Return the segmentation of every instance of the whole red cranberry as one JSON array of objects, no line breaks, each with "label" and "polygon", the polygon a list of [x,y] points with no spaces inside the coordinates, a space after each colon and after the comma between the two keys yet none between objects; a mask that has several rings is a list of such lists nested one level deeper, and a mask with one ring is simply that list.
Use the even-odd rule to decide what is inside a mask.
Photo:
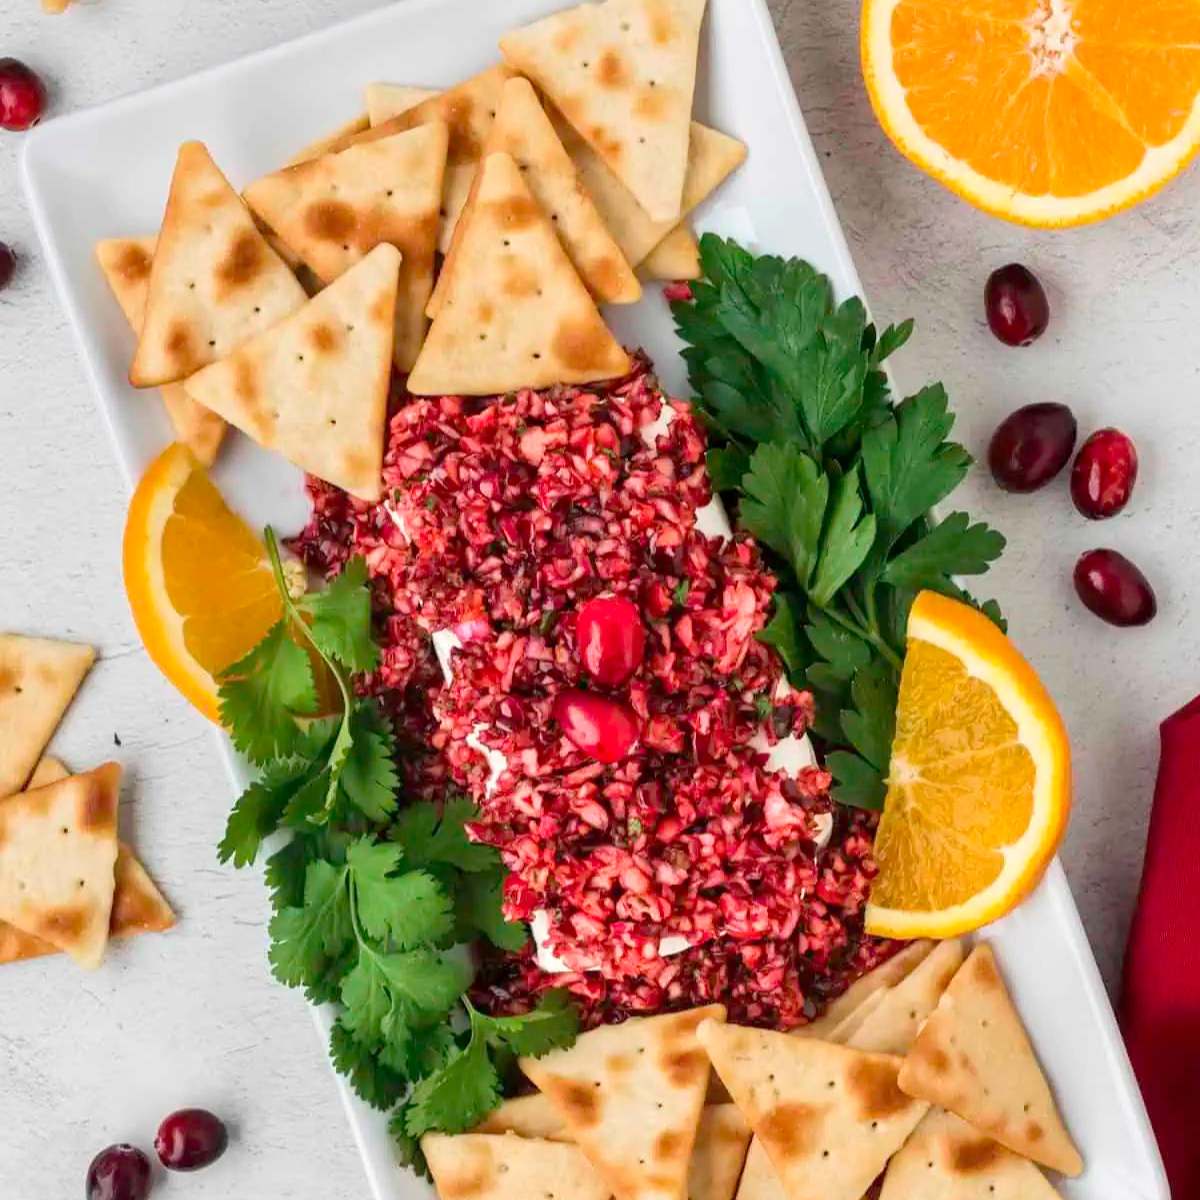
[{"label": "whole red cranberry", "polygon": [[90,1164],[86,1178],[86,1200],[145,1200],[150,1190],[151,1168],[150,1160],[144,1152],[129,1144],[117,1144],[108,1147],[97,1155]]},{"label": "whole red cranberry", "polygon": [[626,706],[606,697],[576,689],[569,689],[559,694],[553,703],[552,716],[562,729],[564,734],[580,751],[605,764],[615,763],[626,757],[637,741],[638,727],[635,715]]},{"label": "whole red cranberry", "polygon": [[1049,321],[1049,305],[1044,289],[1036,277],[1023,265],[1012,263],[993,271],[985,285],[985,313],[990,328],[998,339],[1010,346],[1028,346],[1044,333]]},{"label": "whole red cranberry", "polygon": [[46,92],[40,79],[29,67],[15,58],[5,57],[0,59],[0,128],[14,132],[27,130],[37,123],[43,114],[46,102]]},{"label": "whole red cranberry", "polygon": [[1112,625],[1123,627],[1145,625],[1157,614],[1157,602],[1153,589],[1143,572],[1125,556],[1112,549],[1095,549],[1080,556],[1074,571],[1074,583],[1080,599],[1091,612]]},{"label": "whole red cranberry", "polygon": [[1080,448],[1072,469],[1070,485],[1072,498],[1079,512],[1090,519],[1105,519],[1122,511],[1130,498],[1138,474],[1138,456],[1133,442],[1126,434],[1114,428],[1104,428],[1091,435]]},{"label": "whole red cranberry", "polygon": [[190,1108],[174,1112],[162,1121],[155,1139],[155,1149],[163,1166],[173,1171],[191,1171],[206,1167],[222,1156],[228,1144],[228,1132],[223,1122],[210,1111],[198,1108]]},{"label": "whole red cranberry", "polygon": [[7,287],[15,272],[17,261],[14,251],[5,242],[0,242],[0,291]]},{"label": "whole red cranberry", "polygon": [[580,659],[591,677],[604,686],[617,687],[626,682],[637,670],[644,658],[646,633],[638,607],[628,597],[609,595],[592,598],[580,608],[576,622],[576,634]]},{"label": "whole red cranberry", "polygon": [[988,456],[990,470],[998,485],[1006,491],[1024,493],[1035,491],[1051,480],[1068,462],[1075,443],[1077,428],[1074,416],[1066,405],[1050,402],[1039,402],[1017,409],[1002,421],[991,438]]}]

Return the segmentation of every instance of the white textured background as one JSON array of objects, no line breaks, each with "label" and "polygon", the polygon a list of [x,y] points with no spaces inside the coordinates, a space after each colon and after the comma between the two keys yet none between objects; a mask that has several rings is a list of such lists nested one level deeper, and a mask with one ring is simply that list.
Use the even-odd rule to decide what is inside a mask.
[{"label": "white textured background", "polygon": [[[1156,201],[1097,228],[1057,234],[1027,232],[978,214],[909,167],[887,144],[866,104],[857,67],[857,0],[772,0],[801,102],[874,311],[882,322],[917,316],[917,337],[897,362],[902,384],[944,379],[960,417],[959,436],[979,455],[998,417],[1022,402],[1049,399],[1071,403],[1084,431],[1115,422],[1135,435],[1143,477],[1129,512],[1100,526],[1075,516],[1062,479],[1035,497],[1006,497],[979,471],[963,490],[962,503],[1009,534],[1009,552],[987,582],[1009,615],[1013,632],[1058,698],[1074,738],[1078,768],[1077,809],[1065,852],[1067,869],[1103,973],[1114,988],[1140,866],[1157,752],[1157,722],[1200,688],[1200,552],[1199,296],[1192,280],[1200,246],[1200,172],[1189,172]],[[150,1141],[158,1118],[180,1104],[208,1104],[234,1124],[237,1144],[218,1168],[172,1185],[195,1200],[312,1200],[366,1195],[364,1179],[301,998],[270,983],[265,966],[264,896],[256,876],[218,867],[213,852],[230,798],[209,729],[157,675],[136,641],[120,587],[118,550],[126,498],[60,311],[41,266],[17,185],[19,136],[0,133],[0,236],[23,256],[18,280],[0,296],[0,628],[77,638],[100,647],[100,660],[55,746],[68,763],[87,767],[112,754],[127,766],[122,826],[183,918],[170,937],[145,937],[117,950],[99,973],[84,977],[61,960],[0,970],[0,1198],[46,1200],[79,1195],[89,1156],[110,1140]],[[53,86],[53,112],[66,112],[171,79],[375,7],[375,0],[94,0],[56,18],[42,16],[36,0],[0,0],[0,52],[28,60]],[[1111,545],[1135,557],[1156,584],[1162,611],[1144,631],[1111,631],[1079,607],[1069,583],[1074,557],[1093,545]],[[1050,333],[1032,350],[1010,351],[992,339],[982,320],[981,291],[988,270],[1016,257],[1047,283],[1054,314]]]}]

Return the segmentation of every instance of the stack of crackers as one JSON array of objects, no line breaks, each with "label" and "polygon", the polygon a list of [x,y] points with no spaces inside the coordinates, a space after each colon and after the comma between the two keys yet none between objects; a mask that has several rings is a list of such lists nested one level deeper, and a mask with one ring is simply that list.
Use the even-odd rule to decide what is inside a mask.
[{"label": "stack of crackers", "polygon": [[858,981],[818,1020],[790,1034],[727,1025],[720,1006],[628,1021],[583,1034],[572,1047],[520,1065],[539,1093],[506,1102],[474,1132],[460,1136],[428,1135],[422,1144],[442,1200],[543,1200],[860,1200],[881,1179],[880,1200],[1053,1200],[1057,1193],[1040,1168],[1078,1175],[1083,1166],[988,945],[980,944],[965,958],[961,941],[912,943],[886,964]]},{"label": "stack of crackers", "polygon": [[0,634],[0,964],[65,952],[84,968],[98,967],[110,938],[167,930],[175,923],[174,914],[129,847],[117,839],[117,812],[121,767],[111,762],[85,774],[73,775],[57,760],[42,755],[95,659],[92,648],[70,643]]},{"label": "stack of crackers", "polygon": [[359,499],[378,500],[392,369],[407,375],[411,394],[483,395],[620,378],[631,362],[601,315],[600,306],[634,304],[643,292],[637,269],[652,277],[696,278],[699,249],[685,219],[745,158],[742,143],[691,120],[705,0],[607,0],[579,5],[501,39],[502,62],[443,92],[376,83],[367,89],[367,114],[299,153],[286,167],[252,183],[239,196],[200,142],[181,147],[161,228],[153,237],[112,239],[97,246],[98,260],[138,341],[128,376],[138,388],[159,387],[176,434],[204,464],[212,463],[228,424]]}]

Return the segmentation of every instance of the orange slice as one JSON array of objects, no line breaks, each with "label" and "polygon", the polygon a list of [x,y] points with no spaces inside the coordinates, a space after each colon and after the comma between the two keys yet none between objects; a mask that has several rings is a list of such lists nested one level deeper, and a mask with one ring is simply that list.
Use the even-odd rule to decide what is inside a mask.
[{"label": "orange slice", "polygon": [[987,212],[1036,227],[1068,226],[1098,220],[1145,199],[1183,169],[1200,147],[1200,5],[1172,0],[865,0],[862,25],[862,65],[870,99],[887,134],[906,156],[951,189]]},{"label": "orange slice", "polygon": [[877,832],[875,855],[880,869],[866,914],[867,931],[897,938],[950,937],[979,927],[1007,913],[1031,891],[1052,858],[1065,831],[1070,808],[1070,755],[1066,730],[1050,696],[1030,666],[994,624],[974,608],[931,592],[922,592],[911,609],[884,812]]},{"label": "orange slice", "polygon": [[199,462],[185,446],[177,443],[169,447],[151,464],[136,489],[127,517],[123,554],[125,585],[135,624],[152,660],[181,693],[210,720],[218,722],[217,675],[255,646],[282,615],[282,606],[264,546],[240,518],[231,511]]}]

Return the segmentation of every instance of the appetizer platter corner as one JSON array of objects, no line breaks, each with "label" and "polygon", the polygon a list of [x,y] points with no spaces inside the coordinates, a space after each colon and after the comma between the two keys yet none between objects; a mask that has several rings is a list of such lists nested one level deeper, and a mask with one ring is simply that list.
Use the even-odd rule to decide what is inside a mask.
[{"label": "appetizer platter corner", "polygon": [[[763,0],[609,0],[561,14],[562,0],[409,0],[195,76],[50,123],[28,136],[21,169],[35,227],[134,500],[123,553],[131,606],[155,662],[222,732],[221,753],[240,796],[220,852],[230,870],[268,858],[275,977],[306,990],[376,1200],[422,1196],[425,1166],[445,1199],[773,1200],[786,1194],[856,1200],[882,1175],[884,1200],[955,1195],[956,1182],[1016,1198],[1168,1200],[1155,1141],[1055,849],[1070,811],[1069,748],[1053,703],[1006,635],[1000,610],[961,591],[1003,549],[1003,537],[944,503],[969,466],[941,385],[894,397],[883,361],[914,332],[909,312],[870,317]],[[216,670],[202,656],[226,635],[203,611],[177,609],[160,548],[174,519],[217,545],[241,611],[261,607],[272,619]],[[929,816],[955,758],[1021,759],[1009,773],[979,765],[988,793],[1017,792],[1018,835],[978,846]],[[955,897],[904,871],[945,834],[946,858],[983,863]],[[930,689],[996,721],[967,726]],[[205,294],[217,237],[242,248],[218,264]],[[632,78],[641,98],[602,123]]]}]

